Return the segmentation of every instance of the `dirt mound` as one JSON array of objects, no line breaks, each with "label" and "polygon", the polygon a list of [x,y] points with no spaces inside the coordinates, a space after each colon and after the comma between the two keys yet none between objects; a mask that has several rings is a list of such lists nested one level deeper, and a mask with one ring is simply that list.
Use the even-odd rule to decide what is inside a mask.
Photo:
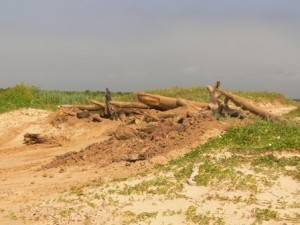
[{"label": "dirt mound", "polygon": [[76,107],[71,107],[67,108],[63,108],[49,116],[48,120],[51,125],[55,127],[60,128],[67,125],[70,126],[72,126],[79,122],[78,118],[75,116],[78,111],[78,108]]},{"label": "dirt mound", "polygon": [[156,121],[148,123],[136,118],[135,123],[129,124],[119,124],[115,131],[111,134],[109,139],[102,142],[93,144],[77,152],[71,152],[58,156],[49,164],[43,168],[50,168],[77,165],[86,165],[93,164],[102,167],[115,162],[119,162],[128,159],[134,158],[142,154],[146,160],[159,155],[164,155],[173,150],[183,148],[200,142],[202,137],[207,132],[214,129],[223,130],[223,131],[227,129],[226,123],[218,120],[210,113],[198,113],[197,115],[185,117],[179,120],[172,118],[168,118],[161,121]]}]

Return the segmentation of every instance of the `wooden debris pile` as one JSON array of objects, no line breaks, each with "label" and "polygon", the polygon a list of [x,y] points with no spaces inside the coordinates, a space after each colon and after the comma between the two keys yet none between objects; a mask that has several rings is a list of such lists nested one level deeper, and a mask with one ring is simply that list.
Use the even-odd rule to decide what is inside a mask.
[{"label": "wooden debris pile", "polygon": [[[106,120],[105,126],[116,125],[108,132],[109,138],[101,142],[92,144],[85,148],[77,152],[69,152],[63,155],[59,156],[48,165],[47,168],[55,168],[62,165],[88,165],[91,163],[102,167],[112,163],[122,162],[126,165],[141,161],[147,160],[156,156],[166,156],[175,149],[179,149],[181,155],[182,151],[188,151],[185,146],[198,146],[209,137],[215,137],[221,134],[228,129],[228,123],[218,120],[219,117],[236,117],[242,119],[246,117],[251,113],[259,116],[264,119],[279,121],[280,118],[263,109],[253,105],[250,101],[223,90],[219,88],[222,83],[218,82],[213,86],[207,86],[207,90],[210,98],[209,103],[193,101],[180,98],[174,98],[141,92],[137,94],[138,102],[118,102],[114,101],[110,91],[106,89],[105,103],[94,100],[91,101],[92,105],[65,106],[55,115],[53,124],[59,128],[61,124],[67,124],[71,126],[78,122],[78,118],[82,120],[83,124],[78,124],[85,126],[92,121],[99,122]],[[190,186],[194,184],[194,172],[189,181]],[[106,119],[122,121],[119,123],[111,123]],[[249,120],[240,121],[236,120],[235,122],[243,124],[247,123]],[[93,123],[88,125],[95,127]]]},{"label": "wooden debris pile", "polygon": [[[240,116],[244,117],[244,113],[242,110],[245,110],[250,112],[264,119],[267,119],[275,121],[281,121],[280,117],[268,111],[257,106],[256,106],[250,102],[248,100],[241,97],[220,89],[220,85],[221,85],[220,81],[217,81],[215,86],[214,87],[210,86],[206,86],[210,97],[210,109],[216,114],[218,113],[223,116],[225,115],[236,116]],[[230,109],[228,105],[229,100],[230,101],[236,105],[234,106],[240,107],[240,108],[241,110],[236,111]],[[219,99],[223,96],[225,96],[224,102],[223,102]]]},{"label": "wooden debris pile", "polygon": [[[185,117],[189,116],[188,111],[183,114],[173,113],[164,113],[175,108],[184,107],[195,110],[198,112],[210,111],[217,117],[237,117],[243,120],[246,116],[245,111],[248,111],[264,119],[268,119],[276,121],[280,121],[281,118],[267,111],[252,104],[249,100],[245,99],[226,91],[220,89],[221,81],[217,81],[215,87],[207,86],[207,90],[211,101],[208,103],[193,101],[180,98],[175,98],[141,92],[136,95],[139,102],[117,102],[112,100],[111,93],[106,87],[105,104],[95,100],[90,100],[93,105],[77,106],[80,111],[76,114],[79,119],[92,117],[92,121],[97,122],[101,122],[103,117],[113,120],[119,120],[128,122],[127,118],[133,115],[138,116],[147,122],[154,121],[161,121],[167,118],[172,118],[177,121],[183,120]],[[230,100],[236,107],[232,108],[228,105]],[[151,113],[151,109],[157,111],[157,113]],[[130,121],[134,123],[139,121]]]}]

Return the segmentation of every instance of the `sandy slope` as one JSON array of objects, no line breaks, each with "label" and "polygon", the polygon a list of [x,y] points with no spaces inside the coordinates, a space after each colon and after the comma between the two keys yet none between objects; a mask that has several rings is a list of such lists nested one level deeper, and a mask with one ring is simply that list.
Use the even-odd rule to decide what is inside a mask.
[{"label": "sandy slope", "polygon": [[[233,122],[219,122],[209,118],[204,123],[202,117],[198,120],[188,121],[189,125],[188,131],[177,130],[166,137],[164,133],[158,133],[164,138],[156,137],[158,145],[154,145],[152,138],[142,144],[146,148],[155,150],[148,160],[131,164],[115,159],[124,153],[108,157],[109,154],[104,152],[101,157],[102,146],[109,150],[112,145],[117,149],[127,149],[126,155],[139,150],[139,143],[133,145],[136,139],[124,141],[112,140],[112,135],[123,126],[121,122],[106,120],[100,123],[94,123],[89,119],[80,120],[66,112],[62,111],[52,113],[48,111],[31,109],[23,109],[0,115],[0,216],[3,220],[0,224],[21,224],[29,218],[34,218],[34,216],[21,213],[20,210],[42,199],[53,199],[58,191],[69,190],[71,186],[76,186],[100,179],[108,181],[116,177],[121,177],[151,169],[155,163],[163,163],[187,152],[212,137],[216,137],[227,129]],[[33,133],[40,133],[46,135],[50,141],[46,144],[32,145],[23,145],[23,135],[28,132]],[[43,167],[54,161],[59,156],[72,151],[81,153],[82,159],[70,164],[69,158],[53,167]],[[188,195],[202,191],[196,188],[187,191],[188,198],[176,200],[183,210],[189,204],[194,201],[203,201],[202,197],[198,199]],[[105,217],[111,217],[112,209],[119,209],[108,206],[107,211],[101,212],[99,216],[104,217],[102,221],[105,225]],[[129,210],[137,211],[140,209],[139,202],[146,203],[138,200],[133,204],[137,207]],[[25,220],[14,220],[15,212],[23,216]],[[97,164],[98,160],[92,160],[96,157],[101,158],[108,164]],[[276,109],[276,113],[281,113],[291,110],[291,108]],[[174,215],[170,222],[177,225],[176,219],[178,215]],[[176,203],[171,201],[169,205],[163,206],[167,209]],[[161,221],[168,222],[158,216],[155,223]],[[52,224],[54,218],[47,217],[47,221]],[[154,200],[147,203],[149,205],[155,205],[155,196]],[[62,220],[64,224],[73,224],[73,222]],[[50,204],[49,211],[56,207]],[[93,153],[95,149],[99,150],[97,154]],[[79,220],[78,224],[83,224],[83,220]],[[90,147],[97,143],[97,148]],[[45,212],[41,209],[40,217]],[[140,125],[137,130],[146,125]],[[34,224],[30,219],[29,224]],[[65,207],[59,204],[58,207]],[[160,148],[165,148],[164,152]],[[124,219],[120,217],[120,222]],[[157,148],[154,146],[162,146]],[[71,158],[75,156],[71,154]]]}]

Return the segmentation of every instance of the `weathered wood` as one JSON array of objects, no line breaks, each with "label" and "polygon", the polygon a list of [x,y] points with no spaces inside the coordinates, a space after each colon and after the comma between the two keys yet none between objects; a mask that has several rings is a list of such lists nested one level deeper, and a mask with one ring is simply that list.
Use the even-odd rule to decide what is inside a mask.
[{"label": "weathered wood", "polygon": [[77,114],[73,112],[64,111],[63,114],[71,116],[75,116]]},{"label": "weathered wood", "polygon": [[164,119],[173,118],[178,116],[181,114],[175,113],[163,113],[163,112],[159,114],[156,116],[160,119]]},{"label": "weathered wood", "polygon": [[[119,109],[149,109],[149,106],[145,104],[138,102],[124,102],[110,101],[110,104],[114,106],[115,108]],[[105,104],[100,102],[96,100],[91,100],[91,103],[95,104],[98,109],[102,109],[106,108]]]},{"label": "weathered wood", "polygon": [[148,122],[155,121],[159,121],[161,120],[157,117],[153,115],[152,115],[146,111],[141,111],[141,114],[145,116],[145,121]]},{"label": "weathered wood", "polygon": [[97,105],[59,105],[58,108],[77,108],[83,111],[85,110],[92,111],[98,111],[102,109],[103,108]]},{"label": "weathered wood", "polygon": [[117,108],[129,108],[144,109],[149,109],[149,106],[145,104],[138,102],[122,102],[110,101],[110,104],[116,107]]},{"label": "weathered wood", "polygon": [[215,114],[217,113],[219,109],[221,104],[221,99],[220,101],[217,91],[216,93],[216,88],[211,86],[207,86],[207,90],[209,94],[210,100],[209,107],[213,112]]},{"label": "weathered wood", "polygon": [[221,89],[216,89],[216,91],[225,96],[237,106],[242,108],[243,110],[247,110],[256,115],[264,119],[270,119],[276,121],[281,121],[281,119],[280,117],[269,112],[261,108],[254,105],[248,101],[248,100],[233,94],[227,91],[219,90]]},{"label": "weathered wood", "polygon": [[46,136],[42,136],[39,134],[30,133],[26,133],[24,136],[24,143],[28,145],[43,143],[47,142],[47,138]]},{"label": "weathered wood", "polygon": [[119,119],[123,122],[127,121],[126,120],[126,113],[124,111],[120,111],[119,113],[118,111]]},{"label": "weathered wood", "polygon": [[[139,102],[122,102],[112,101],[108,101],[109,103],[109,107],[110,109],[114,108],[114,111],[118,114],[124,114],[128,115],[132,113],[133,114],[140,114],[138,115],[145,114],[141,111],[148,108],[149,110],[149,106]],[[92,103],[96,105],[100,107],[98,108],[104,109],[106,110],[106,114],[110,117],[108,114],[107,108],[106,104],[100,102],[96,100],[91,100],[91,104]],[[109,100],[109,97],[108,98]]]},{"label": "weathered wood", "polygon": [[86,105],[84,106],[78,106],[78,110],[79,109],[83,111],[85,110],[90,111],[97,111],[102,110],[102,108],[96,105]]},{"label": "weathered wood", "polygon": [[94,116],[92,120],[94,122],[102,122],[102,120],[100,116]]},{"label": "weathered wood", "polygon": [[142,115],[144,114],[143,109],[129,108],[118,108],[116,109],[118,114],[123,114],[127,115],[127,116],[132,114],[137,115]]},{"label": "weathered wood", "polygon": [[112,111],[110,103],[111,99],[110,90],[109,92],[108,88],[106,88],[105,100],[106,108],[106,113],[108,117],[112,118],[112,113],[114,113],[110,111]]},{"label": "weathered wood", "polygon": [[106,100],[105,105],[106,103],[106,112],[108,117],[113,120],[118,120],[118,115],[115,107],[110,104],[111,100],[112,100],[111,95],[111,93],[107,87],[106,89],[106,94],[105,96]]},{"label": "weathered wood", "polygon": [[225,97],[224,102],[224,104],[220,99],[220,97],[223,95],[217,92],[217,91],[221,84],[221,82],[219,81],[217,81],[215,87],[207,86],[207,88],[210,98],[210,102],[209,107],[212,111],[214,115],[219,116],[228,117],[226,116],[235,117],[239,117],[240,119],[244,119],[245,117],[245,115],[239,110],[231,109],[228,105],[228,101],[231,100],[227,97]]},{"label": "weathered wood", "polygon": [[177,105],[180,106],[186,106],[193,107],[195,109],[199,110],[203,109],[207,109],[208,108],[208,104],[207,103],[203,103],[195,101],[187,100],[179,98],[177,98]]},{"label": "weathered wood", "polygon": [[107,87],[106,89],[106,93],[105,98],[106,96],[106,101],[111,101],[112,100],[111,95],[111,93]]},{"label": "weathered wood", "polygon": [[91,100],[91,104],[92,103],[100,107],[101,109],[105,109],[106,108],[105,104],[100,102],[96,100]]},{"label": "weathered wood", "polygon": [[218,112],[221,116],[226,117],[234,117],[238,118],[243,119],[245,118],[245,114],[240,110],[230,108],[228,105],[222,105],[224,104],[220,105],[219,111]]},{"label": "weathered wood", "polygon": [[142,154],[138,154],[140,155],[132,156],[125,156],[121,158],[121,160],[129,162],[134,162],[139,161],[146,160],[146,156]]},{"label": "weathered wood", "polygon": [[165,120],[163,119],[168,119],[172,118],[174,122],[178,123],[182,123],[183,121],[186,117],[186,112],[185,115],[176,113],[160,113],[157,117],[160,119]]},{"label": "weathered wood", "polygon": [[208,104],[194,101],[187,100],[179,98],[173,98],[159,95],[155,94],[149,94],[144,92],[140,92],[137,96],[139,101],[147,105],[156,109],[163,110],[167,110],[177,108],[177,107],[189,105],[190,106],[192,105],[201,108],[207,108]]},{"label": "weathered wood", "polygon": [[91,115],[90,114],[88,110],[83,110],[85,111],[80,112],[79,111],[76,115],[78,119],[87,118]]}]

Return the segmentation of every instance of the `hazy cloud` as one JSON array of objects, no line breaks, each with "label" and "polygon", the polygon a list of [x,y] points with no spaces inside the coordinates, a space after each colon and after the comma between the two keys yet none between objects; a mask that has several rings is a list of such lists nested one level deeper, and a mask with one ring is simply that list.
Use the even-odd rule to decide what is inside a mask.
[{"label": "hazy cloud", "polygon": [[223,80],[224,88],[252,90],[271,90],[280,91],[292,97],[299,97],[300,69],[299,59],[300,51],[300,5],[295,1],[264,0],[260,1],[238,1],[230,0],[228,4],[220,0],[216,2],[191,0],[185,1],[153,1],[146,3],[142,1],[76,1],[31,1],[22,2],[22,7],[12,1],[4,1],[0,3],[0,61],[1,87],[11,86],[22,82],[50,89],[87,90],[102,90],[107,86],[116,91],[133,91],[145,89],[174,86],[190,86],[211,84],[218,80]]},{"label": "hazy cloud", "polygon": [[191,66],[184,68],[183,73],[186,75],[191,75],[199,73],[199,68],[196,66]]}]

